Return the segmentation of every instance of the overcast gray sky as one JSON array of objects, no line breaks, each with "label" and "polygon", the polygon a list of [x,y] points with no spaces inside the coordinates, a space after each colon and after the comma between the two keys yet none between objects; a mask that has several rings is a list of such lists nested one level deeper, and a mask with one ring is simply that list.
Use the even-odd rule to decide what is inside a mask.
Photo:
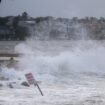
[{"label": "overcast gray sky", "polygon": [[0,16],[16,15],[20,14],[25,11],[31,16],[33,17],[46,16],[62,17],[71,18],[77,16],[81,18],[82,17],[90,16],[99,17],[105,17],[105,0],[2,0],[2,3],[0,5]]}]

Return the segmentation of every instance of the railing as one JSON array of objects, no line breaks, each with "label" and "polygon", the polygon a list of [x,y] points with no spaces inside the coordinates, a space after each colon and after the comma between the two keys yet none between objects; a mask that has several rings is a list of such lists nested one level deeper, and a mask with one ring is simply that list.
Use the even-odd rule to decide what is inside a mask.
[{"label": "railing", "polygon": [[0,53],[0,57],[18,57],[22,54],[13,53],[15,54],[5,53]]}]

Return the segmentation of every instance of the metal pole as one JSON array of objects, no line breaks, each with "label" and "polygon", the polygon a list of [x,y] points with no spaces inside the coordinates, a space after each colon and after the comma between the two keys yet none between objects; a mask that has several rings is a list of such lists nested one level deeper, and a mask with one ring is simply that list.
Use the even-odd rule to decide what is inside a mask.
[{"label": "metal pole", "polygon": [[44,96],[38,84],[36,84],[38,83],[34,84],[36,87],[37,85],[37,87],[40,92],[42,96]]}]

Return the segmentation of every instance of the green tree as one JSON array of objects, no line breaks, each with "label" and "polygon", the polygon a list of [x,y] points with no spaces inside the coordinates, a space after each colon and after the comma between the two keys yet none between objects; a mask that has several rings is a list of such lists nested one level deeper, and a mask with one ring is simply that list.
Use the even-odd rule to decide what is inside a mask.
[{"label": "green tree", "polygon": [[28,36],[28,32],[29,32],[27,27],[20,26],[19,23],[20,20],[20,16],[16,16],[13,21],[13,26],[15,33],[14,38],[12,39],[17,40],[23,40]]},{"label": "green tree", "polygon": [[23,18],[26,19],[28,18],[28,16],[27,12],[23,12],[22,15]]},{"label": "green tree", "polygon": [[18,25],[19,21],[19,16],[16,16],[13,21],[13,28],[16,29]]},{"label": "green tree", "polygon": [[8,25],[6,23],[8,22],[8,18],[6,17],[0,17],[0,25]]},{"label": "green tree", "polygon": [[19,25],[16,29],[16,33],[15,38],[21,40],[25,40],[26,36],[27,38],[29,34],[28,28],[20,26]]}]

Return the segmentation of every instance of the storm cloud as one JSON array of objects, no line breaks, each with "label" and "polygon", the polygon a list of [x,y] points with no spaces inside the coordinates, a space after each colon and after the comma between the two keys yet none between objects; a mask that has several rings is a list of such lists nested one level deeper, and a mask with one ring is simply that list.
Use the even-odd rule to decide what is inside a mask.
[{"label": "storm cloud", "polygon": [[20,14],[25,11],[31,16],[33,17],[46,16],[62,17],[69,18],[76,17],[76,16],[81,18],[84,17],[88,16],[91,17],[91,16],[96,17],[105,17],[105,0],[2,0],[2,3],[0,5],[0,16],[16,15]]}]

